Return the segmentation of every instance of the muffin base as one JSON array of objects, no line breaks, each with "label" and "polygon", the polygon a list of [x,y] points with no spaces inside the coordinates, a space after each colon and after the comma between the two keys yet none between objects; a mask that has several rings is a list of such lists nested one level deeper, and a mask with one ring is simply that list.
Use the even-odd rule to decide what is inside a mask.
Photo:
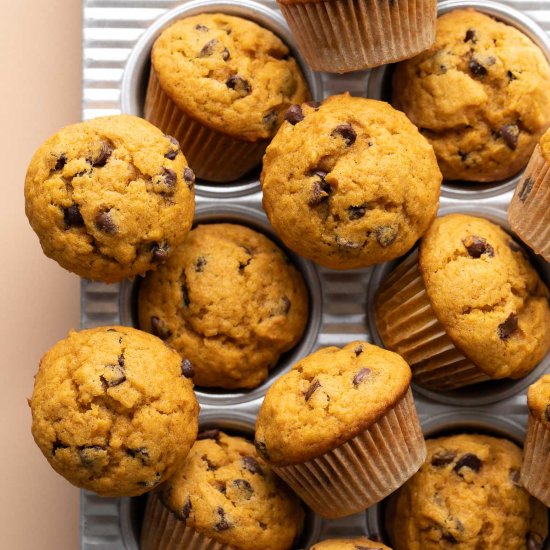
[{"label": "muffin base", "polygon": [[162,89],[158,80],[155,70],[152,66],[146,95],[144,111],[144,118],[159,128],[165,133],[174,137],[179,141],[181,149],[194,173],[198,178],[218,183],[234,181],[247,173],[260,164],[268,142],[267,140],[252,142],[237,139],[214,130],[198,122],[182,111]]},{"label": "muffin base", "polygon": [[530,412],[528,420],[527,432],[524,447],[524,457],[521,470],[521,475],[520,479],[523,486],[530,494],[542,502],[545,506],[550,507],[550,430],[542,421],[538,419]]},{"label": "muffin base", "polygon": [[512,229],[534,252],[543,256],[546,261],[550,261],[550,165],[543,156],[539,145],[537,145],[521,179],[517,186],[508,211],[508,218]]},{"label": "muffin base", "polygon": [[321,516],[328,518],[337,518],[361,511],[380,501],[407,481],[420,467],[425,460],[426,448],[410,387],[407,392],[394,407],[366,430],[335,449],[304,463],[286,466],[273,466],[274,471],[293,489],[308,506]]},{"label": "muffin base", "polygon": [[163,504],[157,494],[153,493],[148,496],[140,544],[140,550],[234,550],[234,547],[219,543],[211,538],[201,534],[191,527],[187,527],[184,521],[177,519],[173,513]]},{"label": "muffin base", "polygon": [[430,302],[418,265],[418,251],[415,251],[404,260],[387,279],[378,291],[376,299],[376,322],[379,333],[385,346],[401,355],[411,367],[414,381],[423,387],[435,390],[451,390],[489,380],[489,376],[462,354],[449,337],[444,328],[437,318]]},{"label": "muffin base", "polygon": [[372,2],[365,0],[314,0],[302,2],[298,1],[289,3],[277,2],[298,44],[299,49],[309,65],[315,70],[340,73],[369,68],[410,58],[431,46],[435,40],[436,0],[379,0]]}]

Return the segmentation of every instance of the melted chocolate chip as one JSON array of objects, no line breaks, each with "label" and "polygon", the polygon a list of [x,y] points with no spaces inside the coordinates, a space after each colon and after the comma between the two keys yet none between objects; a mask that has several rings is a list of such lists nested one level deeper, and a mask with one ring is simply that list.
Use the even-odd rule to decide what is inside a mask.
[{"label": "melted chocolate chip", "polygon": [[110,388],[115,387],[121,384],[126,381],[125,370],[123,366],[118,364],[116,365],[105,365],[105,374],[99,377],[103,387],[105,391]]},{"label": "melted chocolate chip", "polygon": [[522,486],[520,482],[520,470],[516,469],[511,469],[509,472],[509,478],[512,484],[520,489]]},{"label": "melted chocolate chip", "polygon": [[499,324],[497,329],[498,335],[501,340],[508,340],[513,332],[515,332],[518,328],[518,317],[516,313],[511,313],[503,323]]},{"label": "melted chocolate chip", "polygon": [[302,109],[300,105],[295,104],[290,107],[287,111],[285,115],[285,120],[289,122],[290,124],[295,125],[305,119]]},{"label": "melted chocolate chip", "polygon": [[180,147],[179,143],[177,139],[169,135],[164,136],[168,138],[173,148],[172,148],[163,156],[166,158],[170,160],[174,160],[180,151]]},{"label": "melted chocolate chip", "polygon": [[533,532],[528,532],[526,536],[526,542],[527,550],[542,550],[544,541],[543,537],[537,533]]},{"label": "melted chocolate chip", "polygon": [[325,181],[326,173],[322,171],[317,171],[312,174],[320,179],[314,181],[312,187],[312,192],[308,204],[310,206],[316,206],[326,201],[329,197],[332,191],[331,186]]},{"label": "melted chocolate chip", "polygon": [[362,352],[363,354],[363,347],[364,346],[360,345],[355,348],[354,352],[357,358]]},{"label": "melted chocolate chip", "polygon": [[366,207],[363,205],[361,206],[351,206],[346,209],[348,214],[348,219],[351,220],[356,220],[361,218],[365,216],[366,211]]},{"label": "melted chocolate chip", "polygon": [[183,506],[181,511],[179,514],[179,518],[184,521],[188,519],[192,510],[192,504],[190,498],[191,497],[187,497],[186,501]]},{"label": "melted chocolate chip", "polygon": [[513,73],[512,71],[508,70],[507,73],[508,80],[511,82],[512,81],[517,80],[517,78]]},{"label": "melted chocolate chip", "polygon": [[156,316],[152,316],[150,320],[151,324],[151,330],[152,334],[164,340],[168,339],[172,334],[171,330],[169,330],[164,321]]},{"label": "melted chocolate chip", "polygon": [[336,127],[331,133],[331,136],[334,137],[341,136],[344,140],[347,147],[351,146],[355,143],[357,136],[356,132],[353,128],[351,124],[346,123]]},{"label": "melted chocolate chip", "polygon": [[458,154],[460,157],[462,162],[465,162],[467,159],[469,155],[469,153],[468,152],[464,152],[460,150],[458,150]]},{"label": "melted chocolate chip", "polygon": [[431,465],[435,467],[442,467],[449,464],[453,462],[456,457],[456,453],[454,451],[446,450],[441,450],[443,451],[438,451],[432,455],[431,461]]},{"label": "melted chocolate chip", "polygon": [[519,132],[519,128],[516,124],[506,125],[502,126],[499,130],[499,134],[503,139],[506,145],[512,150],[516,150],[518,141]]},{"label": "melted chocolate chip", "polygon": [[125,365],[125,359],[124,354],[121,354],[118,358],[118,364],[120,367],[124,367]]},{"label": "melted chocolate chip", "polygon": [[252,89],[248,81],[242,77],[238,75],[232,75],[226,82],[226,86],[231,89],[235,90],[237,93],[243,97],[251,93]]},{"label": "melted chocolate chip", "polygon": [[107,143],[103,142],[98,156],[92,163],[92,167],[101,167],[105,166],[112,153],[112,147]]},{"label": "melted chocolate chip", "polygon": [[84,227],[84,221],[80,212],[79,206],[76,204],[72,204],[71,206],[63,209],[64,218],[64,222],[65,228],[76,227]]},{"label": "melted chocolate chip", "polygon": [[54,457],[57,451],[57,450],[62,449],[68,448],[69,446],[63,443],[58,439],[56,439],[52,445],[52,454]]},{"label": "melted chocolate chip", "polygon": [[368,377],[371,372],[371,370],[367,368],[361,368],[355,375],[353,379],[353,384],[356,388]]},{"label": "melted chocolate chip", "polygon": [[186,284],[184,283],[181,288],[182,288],[182,295],[183,303],[186,308],[190,306],[190,300],[188,288]]},{"label": "melted chocolate chip", "polygon": [[225,516],[225,512],[223,508],[218,506],[217,511],[217,512],[220,518],[220,520],[216,523],[214,527],[216,531],[224,531],[230,529],[232,526],[227,520]]},{"label": "melted chocolate chip", "polygon": [[83,466],[87,468],[93,467],[95,462],[99,458],[98,453],[106,450],[105,448],[97,445],[92,446],[79,446],[77,450],[80,461]]},{"label": "melted chocolate chip", "polygon": [[262,530],[266,530],[268,526],[267,525],[266,523],[259,521],[258,523],[260,527]]},{"label": "melted chocolate chip", "polygon": [[65,165],[67,161],[67,158],[65,154],[61,154],[58,158],[55,165],[55,170],[61,170]]},{"label": "melted chocolate chip", "polygon": [[442,533],[441,537],[443,541],[450,542],[451,544],[455,544],[458,542],[456,538],[455,538],[453,534],[447,531],[442,531]]},{"label": "melted chocolate chip", "polygon": [[274,111],[270,111],[265,115],[264,116],[262,120],[263,125],[269,130],[273,130],[276,126],[278,121],[278,115],[277,111],[272,110]]},{"label": "melted chocolate chip", "polygon": [[190,359],[185,358],[182,362],[181,366],[181,370],[182,374],[185,378],[193,378],[195,375],[195,370],[192,364],[189,360]]},{"label": "melted chocolate chip", "polygon": [[201,24],[197,24],[195,27],[195,29],[201,32],[208,32],[209,30],[210,29],[206,26]]},{"label": "melted chocolate chip", "polygon": [[224,47],[224,48],[221,53],[221,56],[224,61],[228,61],[230,58],[230,53],[228,49]]},{"label": "melted chocolate chip", "polygon": [[530,193],[535,182],[534,181],[531,177],[527,177],[523,182],[518,194],[518,196],[521,201],[522,202],[526,202],[525,201]]},{"label": "melted chocolate chip", "polygon": [[197,440],[212,439],[216,441],[219,441],[220,434],[220,430],[218,429],[211,429],[200,432],[197,437]]},{"label": "melted chocolate chip", "polygon": [[476,29],[468,29],[465,35],[464,42],[472,42],[474,45],[477,41],[477,34],[475,30]]},{"label": "melted chocolate chip", "polygon": [[257,451],[264,459],[269,460],[269,453],[265,442],[255,440],[255,447]]},{"label": "melted chocolate chip", "polygon": [[321,385],[319,381],[315,379],[304,394],[305,399],[306,403],[311,398],[313,394]]},{"label": "melted chocolate chip", "polygon": [[487,69],[475,58],[473,56],[469,63],[469,67],[471,72],[474,76],[482,77],[486,75],[487,73]]},{"label": "melted chocolate chip", "polygon": [[155,263],[164,263],[168,256],[168,248],[164,247],[157,243],[152,243],[151,248],[152,258]]},{"label": "melted chocolate chip", "polygon": [[194,185],[195,181],[195,175],[192,169],[188,167],[187,166],[184,170],[184,175],[183,173],[184,180],[187,184],[190,190],[191,189],[192,189]]},{"label": "melted chocolate chip", "polygon": [[243,468],[254,474],[261,475],[259,476],[264,476],[263,470],[257,460],[250,456],[244,456],[241,461]]},{"label": "melted chocolate chip", "polygon": [[494,250],[492,246],[487,243],[486,239],[473,235],[468,237],[462,241],[467,250],[470,257],[478,259],[481,255],[485,254],[490,257],[494,257]]},{"label": "melted chocolate chip", "polygon": [[206,43],[203,47],[199,53],[198,57],[201,58],[207,57],[211,56],[214,52],[215,48],[218,43],[218,39],[212,39]]},{"label": "melted chocolate chip", "polygon": [[254,492],[252,487],[250,483],[246,480],[242,479],[237,479],[233,481],[232,485],[242,492],[245,499],[248,500],[251,498]]},{"label": "melted chocolate chip", "polygon": [[174,170],[165,167],[163,171],[163,178],[166,185],[170,188],[175,188],[177,180],[177,176]]},{"label": "melted chocolate chip", "polygon": [[94,221],[96,228],[104,233],[109,234],[114,234],[118,232],[118,229],[111,217],[111,210],[107,211],[103,211],[97,215]]},{"label": "melted chocolate chip", "polygon": [[466,453],[460,457],[457,461],[453,470],[458,474],[461,475],[460,472],[462,468],[468,468],[477,473],[480,469],[482,465],[482,461],[474,454],[470,453]]},{"label": "melted chocolate chip", "polygon": [[144,447],[141,447],[137,449],[126,449],[126,452],[130,457],[139,459],[142,464],[146,466],[150,464],[150,457],[148,449]]},{"label": "melted chocolate chip", "polygon": [[398,233],[398,228],[394,225],[389,226],[380,226],[375,229],[375,236],[377,241],[380,246],[385,247],[389,246],[394,242],[396,238]]},{"label": "melted chocolate chip", "polygon": [[216,465],[210,460],[206,454],[201,456],[201,460],[203,460],[207,465],[207,470],[210,471],[215,471],[218,469],[217,465]]},{"label": "melted chocolate chip", "polygon": [[207,262],[206,258],[202,256],[201,256],[197,258],[195,265],[195,272],[203,272]]}]

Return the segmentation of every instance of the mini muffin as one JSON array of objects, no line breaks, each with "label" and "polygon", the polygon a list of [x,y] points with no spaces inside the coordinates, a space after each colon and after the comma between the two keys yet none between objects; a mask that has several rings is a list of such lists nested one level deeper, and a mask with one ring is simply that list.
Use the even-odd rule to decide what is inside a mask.
[{"label": "mini muffin", "polygon": [[276,476],[257,454],[252,443],[242,438],[229,436],[215,429],[199,434],[199,439],[192,448],[185,463],[165,485],[149,497],[145,514],[140,548],[144,550],[184,550],[205,548],[220,550],[289,550],[300,534],[304,517],[304,513],[297,498]]},{"label": "mini muffin", "polygon": [[210,224],[199,226],[191,231],[186,241],[160,269],[142,282],[138,301],[140,327],[160,337],[177,351],[192,367],[196,385],[229,388],[254,388],[267,378],[269,371],[277,362],[282,353],[290,349],[300,340],[308,320],[308,294],[301,275],[279,248],[265,236],[244,226],[229,224]]},{"label": "mini muffin", "polygon": [[315,70],[340,73],[369,68],[409,58],[428,48],[435,40],[436,0],[407,0],[403,2],[396,2],[392,0],[343,2],[339,0],[276,0],[290,27],[301,51],[309,65]]},{"label": "mini muffin", "polygon": [[550,308],[548,302],[548,290],[530,263],[521,247],[500,227],[484,219],[461,214],[452,214],[436,219],[422,240],[419,253],[415,251],[383,282],[376,297],[376,321],[379,333],[386,347],[402,355],[411,367],[415,381],[425,387],[437,390],[448,390],[492,379],[510,378],[517,379],[529,373],[550,349]]},{"label": "mini muffin", "polygon": [[526,490],[548,507],[550,506],[550,374],[546,374],[528,389],[528,401],[529,413],[527,433],[524,448],[525,455],[521,471],[521,481]]},{"label": "mini muffin", "polygon": [[393,85],[393,105],[404,111],[433,145],[444,179],[480,182],[497,182],[512,176],[524,168],[540,137],[550,124],[550,67],[542,52],[529,38],[513,27],[497,21],[488,16],[471,9],[462,9],[447,13],[438,18],[436,41],[431,48],[412,59],[399,64],[394,74]]},{"label": "mini muffin", "polygon": [[310,547],[310,550],[391,550],[389,547],[377,541],[370,540],[364,537],[352,539],[330,539],[317,543]]},{"label": "mini muffin", "polygon": [[174,247],[183,241],[191,226],[194,210],[194,174],[188,166],[176,140],[166,135],[145,120],[127,115],[99,118],[65,127],[42,144],[31,159],[25,182],[25,210],[30,223],[40,240],[44,253],[65,268],[85,278],[111,283],[151,270],[168,257]]},{"label": "mini muffin", "polygon": [[259,164],[266,146],[277,130],[289,105],[309,99],[308,86],[295,60],[290,56],[287,46],[270,31],[248,20],[223,14],[201,14],[175,22],[161,34],[153,46],[151,59],[152,65],[145,103],[145,117],[166,132],[176,137],[198,177],[215,182],[224,182],[237,179]]},{"label": "mini muffin", "polygon": [[425,458],[425,445],[409,385],[411,378],[410,368],[400,356],[364,342],[353,342],[342,348],[330,347],[321,349],[296,363],[290,372],[278,379],[269,389],[258,414],[256,425],[256,448],[279,476],[316,512],[324,517],[335,518],[358,512],[381,500],[400,486],[417,471]]},{"label": "mini muffin", "polygon": [[550,261],[550,131],[547,131],[541,138],[517,187],[508,211],[508,217],[511,227],[517,235],[537,253],[541,255],[546,261]]},{"label": "mini muffin", "polygon": [[293,106],[287,113],[285,122],[266,151],[261,178],[264,208],[275,230],[290,249],[327,267],[338,269],[350,269],[364,267],[396,258],[407,252],[427,229],[438,209],[441,177],[432,148],[405,116],[383,102],[345,95],[329,97],[322,105]]},{"label": "mini muffin", "polygon": [[52,347],[41,360],[30,405],[32,413],[32,433],[37,444],[52,467],[75,486],[93,491],[99,495],[112,497],[141,495],[167,479],[181,466],[196,438],[198,425],[198,406],[191,382],[183,375],[181,357],[155,337],[132,328],[115,326],[90,329],[71,333]]},{"label": "mini muffin", "polygon": [[424,466],[391,498],[386,515],[386,521],[391,541],[395,550],[433,550],[438,549],[461,550],[537,550],[542,550],[548,531],[547,510],[523,489],[519,481],[519,471],[522,460],[522,452],[516,445],[507,440],[481,435],[464,434],[427,440],[428,453]]}]

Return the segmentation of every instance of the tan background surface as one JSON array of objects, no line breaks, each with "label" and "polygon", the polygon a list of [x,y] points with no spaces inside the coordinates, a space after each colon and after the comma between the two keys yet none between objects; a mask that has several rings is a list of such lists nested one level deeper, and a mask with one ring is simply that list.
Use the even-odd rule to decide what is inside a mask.
[{"label": "tan background surface", "polygon": [[1,161],[0,238],[1,264],[0,273],[0,331],[2,342],[0,368],[0,469],[3,488],[0,492],[0,548],[8,550],[71,550],[79,547],[79,493],[52,470],[34,443],[30,431],[30,412],[26,400],[31,395],[34,374],[41,356],[46,349],[79,323],[79,280],[42,255],[39,244],[24,215],[23,184],[27,164],[38,145],[61,126],[77,121],[80,116],[80,66],[81,4],[79,0],[0,0],[0,95],[0,157]]}]

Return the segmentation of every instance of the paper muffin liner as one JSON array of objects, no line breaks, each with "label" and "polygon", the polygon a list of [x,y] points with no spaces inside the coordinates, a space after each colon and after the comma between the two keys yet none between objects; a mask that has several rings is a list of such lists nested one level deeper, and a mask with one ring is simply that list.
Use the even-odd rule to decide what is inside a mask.
[{"label": "paper muffin liner", "polygon": [[396,2],[395,0],[378,0],[374,2],[367,0],[296,0],[290,3],[277,2],[297,42],[299,50],[311,67],[315,70],[340,73],[369,68],[410,58],[431,46],[435,40],[436,0],[409,0]]},{"label": "paper muffin liner", "polygon": [[234,547],[220,543],[211,538],[201,534],[191,527],[186,526],[185,521],[179,520],[162,502],[158,495],[154,493],[148,496],[147,504],[143,522],[140,545],[140,550],[234,550]]},{"label": "paper muffin liner", "polygon": [[450,390],[489,380],[489,376],[467,358],[454,344],[437,318],[428,297],[418,264],[418,251],[414,251],[386,280],[379,289],[376,300],[376,322],[379,333],[386,347],[402,356],[411,368],[415,382],[424,387],[435,390]]},{"label": "paper muffin liner", "polygon": [[543,156],[539,145],[537,145],[521,179],[517,187],[508,212],[508,217],[512,230],[535,252],[543,256],[546,261],[550,261],[550,165]]},{"label": "paper muffin liner", "polygon": [[526,437],[524,445],[524,456],[521,471],[521,482],[524,488],[533,496],[542,502],[545,506],[550,507],[550,429],[530,412],[528,422]]},{"label": "paper muffin liner", "polygon": [[320,515],[327,518],[337,518],[361,511],[380,501],[405,483],[420,467],[425,459],[426,448],[410,387],[407,392],[392,409],[366,430],[335,449],[306,462],[287,466],[274,466],[273,470],[291,487],[310,508]]},{"label": "paper muffin liner", "polygon": [[166,134],[173,136],[179,141],[181,149],[193,171],[198,178],[214,182],[228,182],[236,180],[250,171],[261,163],[268,141],[262,140],[251,142],[237,139],[214,130],[195,120],[182,111],[161,87],[153,67],[152,66],[145,101],[144,118],[159,128]]}]

